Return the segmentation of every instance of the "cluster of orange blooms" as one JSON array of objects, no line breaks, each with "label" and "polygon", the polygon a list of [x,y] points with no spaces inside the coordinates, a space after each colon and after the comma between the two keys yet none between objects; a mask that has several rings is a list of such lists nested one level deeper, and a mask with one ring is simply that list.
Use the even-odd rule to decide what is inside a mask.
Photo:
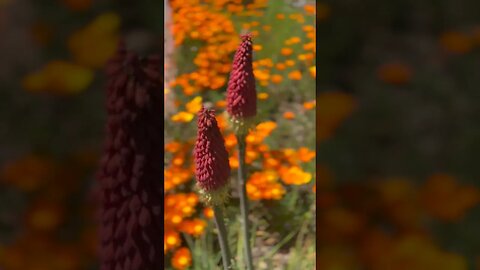
[{"label": "cluster of orange blooms", "polygon": [[[248,184],[253,192],[247,192],[251,199],[265,199],[269,196],[259,198],[258,193],[254,193],[252,189],[262,187],[262,189],[279,187],[277,180],[281,179],[285,184],[294,185],[300,185],[308,183],[313,179],[312,174],[306,172],[301,169],[301,163],[307,163],[311,161],[315,158],[315,151],[302,147],[297,150],[288,148],[280,150],[272,150],[264,142],[265,138],[269,136],[276,127],[276,123],[268,121],[259,124],[246,137],[247,144],[246,153],[246,164],[253,164],[257,161],[265,171],[254,175],[248,180]],[[173,191],[175,187],[188,182],[192,179],[194,172],[191,161],[188,157],[188,153],[192,151],[193,143],[191,142],[181,143],[177,141],[173,141],[165,144],[165,151],[172,154],[170,165],[165,170],[165,192]],[[237,141],[234,133],[229,132],[223,115],[218,115],[217,119],[220,128],[225,135],[225,145],[230,155],[229,160],[231,168],[236,169],[239,164],[238,160]],[[279,188],[279,195],[283,193],[283,188]],[[271,173],[278,170],[278,174]],[[183,166],[187,163],[187,167]]]},{"label": "cluster of orange blooms", "polygon": [[[317,231],[317,236],[323,244],[317,251],[321,269],[355,269],[361,265],[373,269],[434,269],[465,270],[469,268],[466,258],[458,254],[442,250],[429,234],[425,224],[425,219],[435,219],[444,222],[457,222],[462,220],[468,211],[480,203],[480,190],[472,185],[461,184],[453,174],[437,173],[430,176],[419,186],[414,184],[410,178],[396,177],[360,183],[333,185],[334,175],[325,165],[317,164],[318,183],[320,187],[316,213],[320,213],[318,225],[322,230]],[[357,107],[357,102],[353,96],[339,91],[329,91],[318,95],[319,109],[316,116],[320,123],[320,142],[330,138],[336,130]],[[395,226],[394,232],[387,232],[378,223],[378,218],[382,218],[384,223]]]},{"label": "cluster of orange blooms", "polygon": [[[171,263],[176,269],[184,269],[191,265],[191,255],[189,250],[184,247],[180,247],[182,243],[180,232],[182,232],[196,237],[202,235],[207,225],[205,220],[197,218],[188,219],[196,212],[196,207],[198,203],[198,196],[194,193],[178,193],[176,194],[166,194],[165,197],[164,230],[164,252],[167,253],[168,251],[175,250]],[[204,215],[207,219],[212,217],[211,209],[204,209]]]},{"label": "cluster of orange blooms", "polygon": [[[442,250],[430,234],[425,222],[427,220],[435,220],[452,223],[461,221],[469,210],[480,204],[480,190],[474,185],[463,184],[453,175],[445,173],[431,174],[421,185],[416,185],[410,178],[396,177],[360,183],[342,184],[334,184],[334,174],[325,165],[317,164],[318,184],[320,188],[317,203],[317,211],[319,218],[317,236],[323,244],[316,250],[321,269],[355,269],[362,266],[372,269],[435,269],[464,270],[469,269],[466,258],[456,253]],[[322,143],[333,135],[335,131],[354,111],[358,104],[354,96],[340,91],[327,91],[317,96],[319,107],[317,111],[320,133],[317,129],[317,140]],[[385,225],[395,227],[392,231],[383,230]],[[382,219],[378,225],[378,218]]]},{"label": "cluster of orange blooms", "polygon": [[[349,186],[345,192],[331,193],[326,186],[322,188],[321,203],[316,205],[320,213],[319,224],[322,229],[316,234],[325,245],[318,250],[322,268],[331,269],[344,267],[348,269],[355,268],[359,265],[364,265],[371,269],[434,269],[443,269],[462,270],[467,269],[467,263],[464,257],[457,254],[441,250],[429,234],[425,227],[425,218],[432,218],[447,222],[456,222],[461,220],[468,211],[480,203],[480,190],[472,185],[460,184],[457,178],[452,175],[441,173],[431,175],[419,188],[410,179],[398,177]],[[395,227],[394,232],[388,232],[377,226],[378,218],[382,218],[384,223]],[[352,245],[338,245],[349,241]],[[360,211],[357,207],[362,207]]]},{"label": "cluster of orange blooms", "polygon": [[[64,95],[76,94],[84,90],[92,84],[94,77],[94,71],[103,67],[108,59],[114,54],[119,40],[120,17],[115,13],[107,12],[96,17],[93,21],[81,28],[75,31],[69,36],[66,44],[72,57],[71,60],[58,59],[52,60],[37,70],[32,72],[24,77],[22,81],[23,88],[31,92]],[[41,23],[33,26],[32,33],[32,39],[36,40],[43,45],[49,41],[48,37],[51,36],[51,28]],[[82,10],[89,7],[92,1],[78,0],[62,0],[71,10],[76,11]]]},{"label": "cluster of orange blooms", "polygon": [[[185,95],[189,96],[206,89],[215,90],[225,86],[231,63],[231,55],[235,50],[239,42],[238,34],[235,30],[233,22],[220,11],[223,6],[238,11],[233,13],[240,16],[261,8],[265,6],[266,1],[255,1],[243,10],[242,1],[235,1],[228,3],[230,1],[204,1],[192,0],[190,1],[171,1],[173,11],[173,34],[177,45],[183,44],[187,38],[191,40],[198,40],[203,43],[193,61],[197,70],[177,76],[170,84],[170,87],[180,86]],[[260,86],[267,86],[271,83],[280,84],[286,76],[289,80],[302,80],[303,72],[297,68],[296,59],[308,67],[308,71],[313,78],[316,76],[315,67],[316,38],[313,23],[313,17],[309,17],[310,21],[302,27],[307,40],[303,40],[299,37],[295,37],[285,40],[285,46],[279,53],[282,57],[274,64],[271,58],[258,59],[253,62],[255,76]],[[242,24],[244,31],[248,31],[255,37],[260,35],[261,31],[269,35],[272,27],[268,25],[262,25],[257,21]],[[289,19],[305,24],[305,17],[299,13],[289,15]],[[315,11],[314,5],[306,5],[305,10],[308,16],[313,16]],[[254,51],[261,51],[263,47],[259,44],[254,44]],[[306,53],[293,54],[293,50],[303,49]],[[277,14],[278,20],[285,19],[285,14]],[[272,67],[276,69],[270,74]]]},{"label": "cluster of orange blooms", "polygon": [[23,270],[32,269],[30,270],[39,269],[66,270],[81,269],[85,267],[82,262],[82,251],[77,247],[73,245],[64,245],[53,242],[50,239],[26,235],[7,248],[0,248],[1,265],[4,269],[15,270],[13,269]]},{"label": "cluster of orange blooms", "polygon": [[446,52],[459,55],[468,53],[476,46],[480,45],[479,31],[477,27],[470,32],[471,33],[456,31],[449,31],[445,32],[440,36],[439,41],[442,47]]},{"label": "cluster of orange blooms", "polygon": [[[441,34],[438,39],[440,47],[443,51],[450,55],[457,55],[457,56],[466,54],[470,52],[475,48],[480,46],[480,27],[476,26],[469,31],[457,31],[453,30],[447,31]],[[402,61],[394,60],[380,65],[377,70],[377,77],[382,81],[389,84],[398,85],[403,85],[409,83],[413,76],[413,71],[410,65]]]},{"label": "cluster of orange blooms", "polygon": [[[31,154],[5,163],[0,169],[0,183],[6,187],[16,189],[28,196],[27,207],[21,212],[15,212],[14,216],[19,217],[19,236],[11,243],[7,245],[0,245],[0,265],[6,270],[32,270],[37,269],[70,270],[83,269],[96,258],[96,237],[94,225],[90,224],[81,228],[75,242],[70,241],[66,242],[57,234],[58,230],[68,222],[68,212],[72,210],[66,207],[66,202],[72,194],[78,188],[83,169],[92,168],[95,164],[93,157],[80,156],[73,158],[66,163],[58,162],[47,157]],[[87,207],[79,213],[86,220],[93,220],[93,213]]]},{"label": "cluster of orange blooms", "polygon": [[225,85],[227,75],[230,70],[231,59],[231,54],[234,52],[239,41],[238,35],[235,31],[232,21],[222,14],[211,10],[194,0],[188,1],[172,0],[170,3],[173,10],[173,21],[172,30],[176,46],[181,45],[187,38],[200,41],[204,43],[198,50],[198,52],[193,61],[197,69],[192,72],[183,74],[175,79],[170,86],[181,86],[186,95],[192,95],[204,89],[218,89]]},{"label": "cluster of orange blooms", "polygon": [[418,270],[429,269],[452,270],[464,270],[468,269],[466,259],[457,254],[440,250],[429,237],[415,234],[395,237],[390,236],[379,230],[373,230],[367,233],[366,240],[360,243],[361,252],[361,256],[356,257],[354,251],[346,246],[338,245],[333,248],[329,247],[321,248],[317,250],[319,265],[322,269],[355,269],[362,265],[368,266],[368,269],[380,270],[385,269],[399,270],[406,269]]},{"label": "cluster of orange blooms", "polygon": [[[284,80],[284,77],[294,81],[302,80],[303,74],[298,68],[298,64],[303,64],[308,67],[310,75],[314,78],[316,76],[314,60],[315,60],[316,44],[315,27],[309,23],[302,26],[304,32],[306,37],[306,41],[297,36],[292,37],[284,41],[285,47],[281,48],[279,54],[280,56],[276,63],[273,63],[272,58],[267,58],[255,60],[253,64],[255,78],[259,81],[259,85],[263,86],[267,86],[271,83],[278,85]],[[243,24],[243,28],[250,31],[255,36],[259,36],[261,32],[259,30],[260,24],[254,20],[253,22]],[[304,15],[297,13],[289,15],[290,19],[294,20],[299,23],[305,23]],[[263,25],[261,29],[268,34],[271,30],[270,25]],[[308,15],[314,15],[314,8],[312,13],[309,5],[306,5],[305,8]],[[257,44],[253,46],[255,51],[262,51],[263,47]],[[277,14],[277,19],[282,20],[285,18],[285,14]],[[293,54],[299,49],[303,49],[305,53]],[[296,63],[297,59],[301,63]]]}]

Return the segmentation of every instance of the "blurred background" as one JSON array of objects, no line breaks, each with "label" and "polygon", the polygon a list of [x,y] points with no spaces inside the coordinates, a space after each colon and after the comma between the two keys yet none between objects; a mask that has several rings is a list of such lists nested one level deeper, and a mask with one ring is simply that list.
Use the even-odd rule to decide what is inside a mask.
[{"label": "blurred background", "polygon": [[478,160],[480,148],[480,91],[480,77],[477,73],[480,68],[480,2],[467,0],[409,1],[354,1],[317,1],[318,52],[317,107],[317,229],[319,269],[480,269],[480,238],[479,177]]},{"label": "blurred background", "polygon": [[163,29],[162,15],[163,3],[159,1],[59,0],[0,0],[0,113],[0,268],[4,270],[38,270],[97,269],[96,244],[94,176],[102,149],[106,113],[104,107],[104,90],[105,79],[103,67],[108,58],[114,53],[121,35],[126,40],[129,48],[141,52],[160,52],[163,41],[161,37]]}]

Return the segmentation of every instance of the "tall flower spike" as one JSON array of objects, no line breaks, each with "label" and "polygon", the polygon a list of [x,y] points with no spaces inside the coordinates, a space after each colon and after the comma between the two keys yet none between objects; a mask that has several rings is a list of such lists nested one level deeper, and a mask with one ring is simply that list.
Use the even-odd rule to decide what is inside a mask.
[{"label": "tall flower spike", "polygon": [[256,98],[256,90],[255,81],[252,64],[252,38],[251,34],[246,34],[241,36],[242,41],[234,56],[232,68],[227,89],[227,110],[233,121],[235,132],[238,133],[244,134],[248,128],[249,124],[248,124],[256,114]]},{"label": "tall flower spike", "polygon": [[102,208],[100,230],[101,270],[132,270],[161,269],[163,260],[162,237],[162,220],[163,210],[161,198],[163,193],[163,185],[159,179],[162,173],[162,161],[160,153],[163,139],[161,121],[163,109],[161,100],[162,90],[161,57],[151,56],[143,59],[127,51],[121,43],[118,50],[105,69],[109,78],[107,86],[107,105],[108,119],[104,155],[98,175],[101,187]]},{"label": "tall flower spike", "polygon": [[227,151],[224,144],[224,140],[218,127],[214,111],[202,107],[198,114],[198,127],[197,138],[194,150],[194,156],[196,168],[196,174],[197,184],[201,191],[202,196],[206,203],[212,205],[219,205],[224,203],[228,196],[228,181],[230,174],[230,168]]}]

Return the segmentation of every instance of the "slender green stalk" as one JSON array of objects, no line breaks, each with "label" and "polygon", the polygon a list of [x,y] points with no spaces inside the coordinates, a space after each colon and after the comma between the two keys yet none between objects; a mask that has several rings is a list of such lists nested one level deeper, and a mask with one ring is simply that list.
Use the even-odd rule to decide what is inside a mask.
[{"label": "slender green stalk", "polygon": [[239,151],[238,156],[239,163],[238,174],[238,190],[240,199],[241,221],[244,241],[244,252],[246,261],[246,265],[248,270],[253,270],[253,262],[251,249],[250,242],[250,235],[248,217],[249,210],[248,205],[248,200],[246,190],[246,168],[245,161],[246,143],[244,134],[237,137],[237,142]]},{"label": "slender green stalk", "polygon": [[214,216],[215,222],[217,226],[218,231],[218,235],[221,251],[224,270],[227,270],[232,269],[231,264],[231,257],[227,239],[227,233],[224,221],[222,206],[215,206],[213,207],[214,211]]}]

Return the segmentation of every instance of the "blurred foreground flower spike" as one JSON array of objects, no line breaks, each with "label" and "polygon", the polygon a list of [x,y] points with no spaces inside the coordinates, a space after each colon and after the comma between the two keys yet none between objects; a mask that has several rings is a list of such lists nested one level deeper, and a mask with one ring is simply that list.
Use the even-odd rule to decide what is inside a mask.
[{"label": "blurred foreground flower spike", "polygon": [[227,110],[235,125],[236,132],[245,133],[247,126],[246,121],[252,118],[256,115],[257,105],[257,98],[255,82],[255,78],[253,73],[252,60],[252,37],[249,33],[241,36],[242,41],[234,56],[233,64],[227,89]]},{"label": "blurred foreground flower spike", "polygon": [[198,115],[198,128],[197,139],[194,150],[194,154],[196,169],[196,174],[197,184],[200,189],[206,203],[210,205],[220,205],[224,203],[228,196],[228,180],[230,176],[230,167],[228,157],[228,153],[225,147],[224,140],[218,127],[214,110],[210,110],[202,107]]},{"label": "blurred foreground flower spike", "polygon": [[161,157],[163,129],[161,119],[163,109],[161,99],[163,82],[160,70],[161,58],[156,56],[141,58],[125,49],[122,43],[116,53],[105,68],[109,79],[107,89],[107,103],[108,119],[106,145],[99,175],[102,188],[102,214],[100,230],[101,246],[101,270],[132,270],[161,269],[163,259],[162,244],[162,220],[163,210],[162,205],[163,183],[159,180],[162,173],[162,162]]}]

